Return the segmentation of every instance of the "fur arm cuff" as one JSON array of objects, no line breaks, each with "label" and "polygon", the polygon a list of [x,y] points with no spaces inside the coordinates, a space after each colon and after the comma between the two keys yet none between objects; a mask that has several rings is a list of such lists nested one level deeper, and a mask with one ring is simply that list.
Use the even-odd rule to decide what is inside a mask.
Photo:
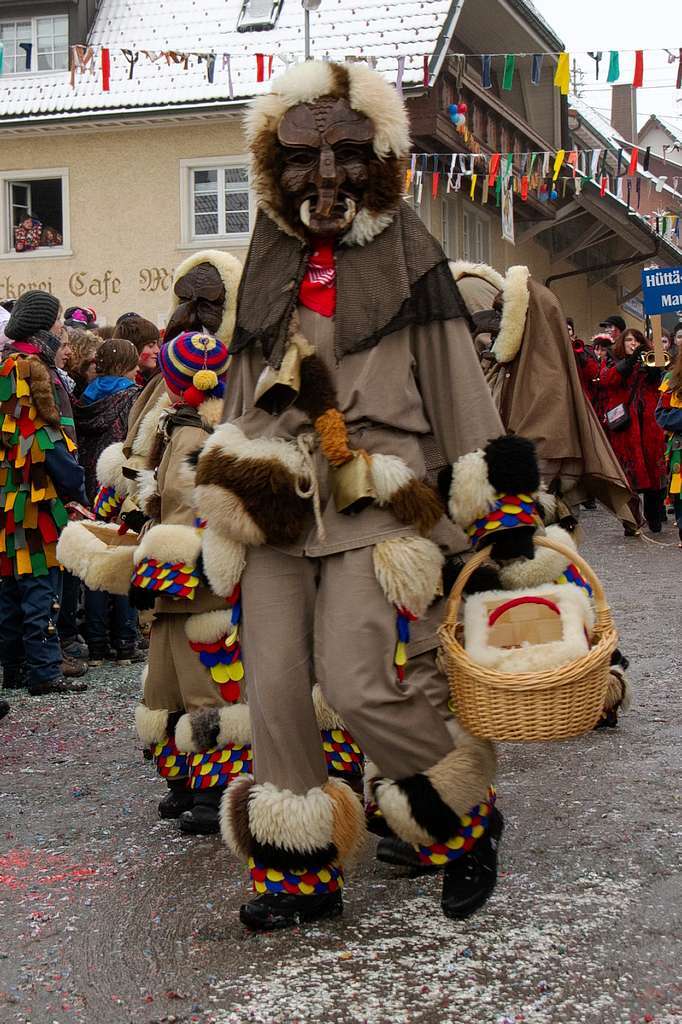
[{"label": "fur arm cuff", "polygon": [[201,537],[199,532],[192,527],[180,525],[160,524],[153,527],[144,534],[135,552],[136,565],[144,560],[153,560],[159,563],[177,564],[182,563],[189,566],[195,567],[201,550]]},{"label": "fur arm cuff", "polygon": [[229,540],[248,545],[287,545],[295,542],[301,534],[309,500],[300,497],[298,492],[308,486],[306,467],[302,453],[295,444],[278,439],[249,439],[233,424],[223,424],[209,439],[204,446],[197,465],[196,478],[195,505],[210,527]]},{"label": "fur arm cuff", "polygon": [[126,461],[123,451],[123,442],[117,442],[104,449],[97,460],[96,469],[97,480],[100,486],[112,488],[118,497],[124,498],[128,495],[129,484],[122,471]]}]

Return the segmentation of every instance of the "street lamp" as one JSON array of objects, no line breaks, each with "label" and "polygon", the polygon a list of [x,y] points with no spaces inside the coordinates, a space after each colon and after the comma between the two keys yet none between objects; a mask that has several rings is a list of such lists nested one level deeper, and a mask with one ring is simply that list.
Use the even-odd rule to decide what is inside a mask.
[{"label": "street lamp", "polygon": [[306,61],[311,59],[310,45],[310,12],[318,9],[321,5],[322,0],[302,0],[302,5],[305,12],[305,59]]}]

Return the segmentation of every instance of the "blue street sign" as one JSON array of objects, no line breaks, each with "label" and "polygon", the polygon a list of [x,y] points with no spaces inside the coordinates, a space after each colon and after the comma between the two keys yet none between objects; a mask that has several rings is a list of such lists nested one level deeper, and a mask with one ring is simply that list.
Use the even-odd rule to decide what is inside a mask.
[{"label": "blue street sign", "polygon": [[670,313],[682,314],[682,268],[650,268],[642,271],[642,282],[644,309],[649,316]]}]

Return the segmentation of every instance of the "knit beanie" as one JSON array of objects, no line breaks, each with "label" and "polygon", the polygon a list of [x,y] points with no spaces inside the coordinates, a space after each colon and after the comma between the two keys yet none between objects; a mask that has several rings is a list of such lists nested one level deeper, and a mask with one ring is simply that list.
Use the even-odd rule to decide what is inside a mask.
[{"label": "knit beanie", "polygon": [[46,291],[33,290],[23,293],[14,306],[9,320],[5,327],[5,333],[7,337],[15,341],[21,341],[29,338],[38,331],[49,331],[57,320],[60,308],[60,302],[56,297]]},{"label": "knit beanie", "polygon": [[212,335],[190,332],[184,332],[163,345],[159,353],[158,364],[164,379],[171,390],[182,397],[187,404],[197,406],[208,397],[221,397],[224,390],[224,380],[229,364],[229,355],[227,347],[224,343]]}]

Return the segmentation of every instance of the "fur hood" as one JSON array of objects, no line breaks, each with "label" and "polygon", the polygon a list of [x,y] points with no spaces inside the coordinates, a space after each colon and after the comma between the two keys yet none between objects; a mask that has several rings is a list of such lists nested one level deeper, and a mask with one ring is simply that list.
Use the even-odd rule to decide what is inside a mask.
[{"label": "fur hood", "polygon": [[471,276],[478,277],[484,280],[499,291],[503,290],[505,282],[503,275],[489,265],[481,263],[474,263],[466,261],[450,261],[450,269],[456,282],[465,276]]},{"label": "fur hood", "polygon": [[[220,340],[229,345],[234,330],[237,298],[237,294],[242,271],[242,264],[237,258],[226,252],[219,250],[202,250],[189,256],[176,268],[173,278],[173,286],[193,268],[203,263],[209,263],[217,270],[225,287],[226,297],[222,319],[220,325],[215,333]],[[178,306],[180,301],[173,290],[171,297],[170,317]]]},{"label": "fur hood", "polygon": [[512,361],[518,353],[523,339],[529,302],[528,282],[531,274],[526,266],[514,266],[509,269],[503,282],[502,293],[502,314],[499,332],[492,347],[492,352],[498,363],[507,363]]},{"label": "fur hood", "polygon": [[251,152],[252,183],[257,195],[259,206],[286,234],[302,238],[287,212],[287,204],[280,185],[281,166],[280,149],[277,139],[277,128],[287,110],[303,103],[311,103],[322,95],[346,99],[352,108],[370,119],[375,129],[373,148],[376,159],[370,162],[369,181],[364,208],[359,212],[343,241],[345,245],[363,245],[382,232],[390,223],[402,196],[403,174],[402,162],[410,148],[409,121],[405,106],[395,89],[376,72],[363,64],[338,64],[320,61],[308,61],[298,65],[274,81],[270,93],[253,100],[243,124]]}]

